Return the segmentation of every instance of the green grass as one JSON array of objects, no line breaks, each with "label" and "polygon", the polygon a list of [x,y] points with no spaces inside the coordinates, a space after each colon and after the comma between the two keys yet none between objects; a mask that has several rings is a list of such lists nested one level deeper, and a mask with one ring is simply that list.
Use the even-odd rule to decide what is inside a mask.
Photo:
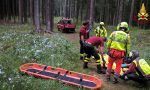
[{"label": "green grass", "polygon": [[[33,30],[32,26],[28,24],[24,25],[0,25],[0,90],[80,90],[80,88],[74,86],[62,84],[61,82],[50,80],[45,80],[26,75],[21,76],[23,75],[19,72],[19,66],[24,63],[33,62],[49,65],[56,67],[59,67],[88,74],[90,74],[91,70],[86,70],[82,71],[81,69],[82,67],[82,63],[80,63],[79,58],[79,49],[76,45],[80,43],[69,42],[62,33],[59,33],[56,28],[55,30],[53,31],[58,32],[53,35],[46,35],[44,36],[40,34],[30,34],[31,30]],[[136,49],[140,51],[140,56],[145,59],[149,64],[150,62],[150,55],[149,57],[150,49],[149,47],[150,43],[150,38],[149,33],[150,35],[150,30],[143,30],[136,28],[131,28],[131,32],[130,32],[132,43],[132,49]],[[104,84],[103,90],[108,90],[114,85],[108,84],[106,87]],[[107,27],[108,32],[108,36],[115,28],[114,27],[110,28],[111,27]],[[136,89],[138,89],[137,88],[130,86],[128,90]],[[77,25],[77,29],[76,30],[78,34],[79,30],[80,25]],[[114,86],[113,88],[117,90],[121,89]],[[60,20],[57,17],[55,21],[56,21]],[[95,34],[92,31],[91,35]]]},{"label": "green grass", "polygon": [[33,77],[26,76],[22,76],[19,72],[19,66],[24,63],[33,62],[49,65],[56,67],[61,67],[70,70],[74,70],[72,69],[76,68],[75,64],[78,59],[79,56],[77,51],[75,47],[62,36],[58,35],[58,34],[50,36],[43,36],[39,34],[32,34],[28,33],[30,29],[31,28],[25,28],[29,26],[24,25],[26,26],[19,26],[21,27],[15,26],[7,26],[9,27],[4,26],[0,26],[1,30],[0,37],[0,76],[0,90],[40,90],[44,89],[59,90],[69,90],[70,86],[62,84],[63,83],[59,82],[48,80],[37,79]]}]

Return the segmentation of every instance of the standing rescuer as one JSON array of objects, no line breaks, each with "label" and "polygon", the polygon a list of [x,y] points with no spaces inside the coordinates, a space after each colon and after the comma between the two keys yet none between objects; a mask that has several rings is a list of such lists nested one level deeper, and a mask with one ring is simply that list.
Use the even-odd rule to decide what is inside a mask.
[{"label": "standing rescuer", "polygon": [[[91,37],[84,42],[83,44],[83,48],[85,52],[87,55],[85,59],[82,61],[84,62],[83,67],[84,69],[88,68],[88,63],[90,59],[91,55],[92,57],[93,55],[96,60],[97,66],[97,73],[100,73],[98,74],[102,73],[101,67],[100,58],[98,54],[99,53],[103,54],[104,46],[104,42],[107,40],[104,38],[93,36]],[[98,50],[95,49],[96,46]]]},{"label": "standing rescuer", "polygon": [[89,30],[88,32],[89,22],[87,21],[85,22],[84,22],[80,28],[80,34],[79,32],[80,42],[80,60],[84,60],[83,59],[85,55],[83,48],[83,42],[87,39],[89,38]]},{"label": "standing rescuer", "polygon": [[104,37],[107,38],[107,31],[104,26],[104,22],[100,22],[99,26],[97,26],[95,30],[94,30],[96,34],[96,36],[100,37]]},{"label": "standing rescuer", "polygon": [[[104,26],[105,26],[104,22],[100,22],[99,25],[99,27],[98,25],[94,31],[95,32],[97,37],[101,37],[106,39],[107,41],[107,31]],[[104,65],[103,65],[105,69],[105,62],[103,55],[101,55],[102,59],[104,63],[103,62]]]},{"label": "standing rescuer", "polygon": [[121,22],[119,25],[119,27],[117,27],[119,31],[116,31],[112,32],[110,36],[109,37],[107,44],[109,58],[108,59],[108,64],[106,72],[107,80],[107,81],[110,80],[111,73],[112,69],[112,66],[114,62],[116,63],[116,67],[114,71],[114,76],[113,81],[114,85],[116,83],[118,83],[118,77],[120,76],[121,66],[122,62],[123,64],[123,60],[125,56],[126,55],[127,55],[130,50],[130,37],[128,33],[129,31],[128,24],[125,22]]}]

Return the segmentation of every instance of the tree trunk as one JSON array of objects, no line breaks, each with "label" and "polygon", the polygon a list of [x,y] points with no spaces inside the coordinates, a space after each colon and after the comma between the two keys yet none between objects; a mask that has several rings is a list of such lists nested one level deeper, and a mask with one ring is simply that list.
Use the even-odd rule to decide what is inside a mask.
[{"label": "tree trunk", "polygon": [[16,0],[14,0],[12,3],[12,15],[14,23],[16,23],[15,12],[15,8]]},{"label": "tree trunk", "polygon": [[22,10],[23,12],[22,5],[23,3],[22,2],[24,1],[20,0],[19,1],[19,24],[23,24],[23,13]]},{"label": "tree trunk", "polygon": [[91,0],[87,0],[87,5],[85,17],[85,20],[89,20],[90,18],[90,16],[91,4],[92,1]]},{"label": "tree trunk", "polygon": [[34,16],[35,28],[35,32],[41,32],[40,19],[40,11],[39,4],[39,0],[34,0]]},{"label": "tree trunk", "polygon": [[50,33],[51,32],[51,28],[50,15],[50,11],[51,13],[50,8],[50,4],[51,4],[50,0],[46,0],[45,4],[46,6],[46,32]]},{"label": "tree trunk", "polygon": [[135,0],[132,0],[131,7],[130,16],[129,23],[130,27],[132,24],[132,20],[134,8],[134,4]]},{"label": "tree trunk", "polygon": [[90,0],[90,11],[89,16],[90,14],[89,18],[89,22],[91,26],[92,28],[93,26],[93,19],[94,11],[93,13],[94,9],[94,0]]},{"label": "tree trunk", "polygon": [[34,12],[33,14],[34,10],[33,7],[34,1],[32,0],[30,0],[30,17],[31,21],[33,24],[34,25],[35,25],[34,18]]},{"label": "tree trunk", "polygon": [[80,2],[81,4],[80,0],[77,0],[76,3],[76,23],[78,23],[79,14],[80,6]]},{"label": "tree trunk", "polygon": [[51,26],[51,30],[53,33],[54,20],[54,12],[53,8],[55,7],[54,4],[55,6],[54,0],[51,0],[50,12],[50,16]]},{"label": "tree trunk", "polygon": [[42,0],[42,24],[45,24],[46,20],[46,12],[47,2],[50,2],[46,0]]},{"label": "tree trunk", "polygon": [[122,13],[123,9],[123,4],[124,0],[120,0],[119,9],[119,13],[117,14],[119,14],[118,18],[118,22],[119,24],[122,20],[122,15],[123,11]]},{"label": "tree trunk", "polygon": [[28,14],[27,9],[28,5],[27,4],[28,0],[24,0],[23,3],[23,11],[24,23],[27,23],[27,12]]},{"label": "tree trunk", "polygon": [[53,22],[54,24],[53,20],[54,22],[53,17],[54,19],[53,15],[54,15],[53,11],[54,5],[54,1],[52,0],[46,0],[46,5],[45,3],[46,7],[46,31],[47,33],[51,33],[53,30],[53,26],[54,25]]},{"label": "tree trunk", "polygon": [[83,0],[81,0],[81,4],[80,13],[81,23],[83,20],[83,6],[84,8]]}]

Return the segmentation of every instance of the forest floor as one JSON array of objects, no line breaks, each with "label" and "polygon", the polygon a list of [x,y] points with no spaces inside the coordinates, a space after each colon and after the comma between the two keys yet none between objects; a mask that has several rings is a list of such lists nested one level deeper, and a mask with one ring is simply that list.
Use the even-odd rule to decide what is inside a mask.
[{"label": "forest floor", "polygon": [[[86,69],[87,72],[93,76],[95,76],[101,79],[102,81],[102,90],[150,90],[149,86],[148,88],[143,87],[145,88],[138,88],[138,83],[131,81],[126,81],[119,79],[119,83],[117,84],[113,84],[112,81],[108,82],[106,82],[105,78],[105,74],[97,74],[95,70],[96,70],[96,65],[95,67],[94,61],[92,61],[89,63],[89,67],[88,70]],[[79,33],[77,32],[75,33],[62,33],[63,36],[67,38],[66,39],[75,45],[79,50],[78,46],[79,48]],[[81,64],[80,67],[81,65],[80,69],[81,71],[86,70],[82,68],[82,64],[81,62],[83,61],[78,60],[78,62],[76,63]]]}]

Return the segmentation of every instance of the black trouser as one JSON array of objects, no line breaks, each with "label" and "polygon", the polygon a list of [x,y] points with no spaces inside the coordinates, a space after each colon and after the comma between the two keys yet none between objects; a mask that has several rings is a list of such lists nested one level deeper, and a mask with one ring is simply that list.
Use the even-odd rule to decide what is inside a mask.
[{"label": "black trouser", "polygon": [[94,49],[94,45],[93,47],[92,45],[85,42],[83,44],[83,49],[86,54],[87,54],[87,58],[91,58],[89,57],[94,56],[96,60],[99,60],[100,58],[95,48]]},{"label": "black trouser", "polygon": [[84,52],[83,43],[84,42],[80,40],[80,54],[83,54]]},{"label": "black trouser", "polygon": [[141,84],[143,84],[147,83],[148,80],[144,77],[142,76],[140,76],[134,73],[129,73],[131,74],[127,74],[128,79],[131,80],[132,80]]}]

